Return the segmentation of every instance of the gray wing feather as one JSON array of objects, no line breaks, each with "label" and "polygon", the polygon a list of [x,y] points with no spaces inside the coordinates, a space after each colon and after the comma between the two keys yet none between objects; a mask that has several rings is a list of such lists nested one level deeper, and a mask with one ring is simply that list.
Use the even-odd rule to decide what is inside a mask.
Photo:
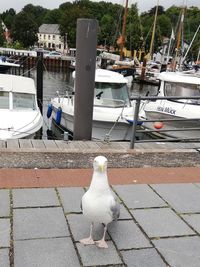
[{"label": "gray wing feather", "polygon": [[112,211],[112,216],[113,220],[117,220],[119,218],[120,214],[120,205],[116,200],[115,204],[110,207],[111,213]]}]

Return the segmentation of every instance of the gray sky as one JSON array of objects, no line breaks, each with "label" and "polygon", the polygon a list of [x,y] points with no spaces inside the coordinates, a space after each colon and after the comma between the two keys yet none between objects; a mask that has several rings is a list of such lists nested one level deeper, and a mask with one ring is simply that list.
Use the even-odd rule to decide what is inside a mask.
[{"label": "gray sky", "polygon": [[[0,13],[10,8],[13,8],[18,12],[26,5],[30,3],[34,5],[39,5],[44,7],[50,9],[58,8],[60,4],[67,2],[74,2],[69,0],[68,1],[62,0],[10,0],[1,0],[0,9]],[[193,6],[200,8],[200,0],[159,0],[159,5],[163,6],[165,9],[168,8],[173,5],[180,6],[186,1],[188,7]],[[143,12],[149,10],[156,5],[158,0],[129,0],[129,4],[131,4],[137,2],[138,4],[139,12]],[[111,2],[123,5],[125,4],[125,0],[106,0],[107,2]],[[93,1],[97,1],[99,0],[95,0]]]}]

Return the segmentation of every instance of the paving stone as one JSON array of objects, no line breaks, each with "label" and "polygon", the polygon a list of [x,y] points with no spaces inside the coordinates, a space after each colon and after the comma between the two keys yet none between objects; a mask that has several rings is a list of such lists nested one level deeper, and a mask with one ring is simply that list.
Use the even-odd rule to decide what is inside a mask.
[{"label": "paving stone", "polygon": [[64,267],[80,267],[80,266],[71,238],[62,238],[44,239],[32,240],[14,241],[14,249],[15,267],[34,267],[38,266],[47,267],[53,266]]},{"label": "paving stone", "polygon": [[178,212],[185,213],[189,212],[192,213],[196,212],[200,212],[200,204],[199,206],[200,200],[200,188],[199,188],[193,184],[161,184],[159,185],[152,185],[153,188]]},{"label": "paving stone", "polygon": [[0,219],[0,247],[10,247],[10,220],[8,219]]},{"label": "paving stone", "polygon": [[[81,239],[88,237],[90,232],[90,225],[91,223],[81,214],[68,214],[67,217],[73,237],[74,237],[75,241],[79,241]],[[104,227],[103,224],[95,224],[93,230],[93,238],[94,240],[98,240],[102,238],[103,234]],[[110,239],[108,235],[109,234],[106,234],[106,238],[107,240]]]},{"label": "paving stone", "polygon": [[109,241],[107,242],[108,246],[108,249],[101,249],[94,245],[85,246],[82,244],[78,243],[77,245],[78,251],[81,257],[82,263],[83,261],[83,266],[99,266],[103,265],[104,266],[111,265],[122,264],[122,262],[116,250],[116,249],[111,241]]},{"label": "paving stone", "polygon": [[115,243],[118,249],[125,249],[138,248],[151,247],[151,245],[147,238],[144,235],[139,228],[134,222],[135,221],[132,220],[128,221],[118,221],[113,223],[108,226],[108,231]]},{"label": "paving stone", "polygon": [[129,219],[133,219],[132,218],[130,214],[124,206],[123,204],[120,204],[120,215],[119,220]]},{"label": "paving stone", "polygon": [[187,224],[182,221],[171,209],[167,208],[162,208],[160,209],[152,209],[136,210],[132,211],[133,216],[135,217],[137,221],[142,227],[146,233],[149,237],[160,237],[173,236],[177,236],[195,234],[187,225]]},{"label": "paving stone", "polygon": [[0,207],[0,217],[6,217],[10,215],[10,205],[9,190],[3,190],[5,189],[1,190],[0,191],[0,204],[1,202]]},{"label": "paving stone", "polygon": [[138,208],[155,207],[159,207],[166,206],[166,203],[158,196],[146,185],[117,185],[119,186],[114,186],[115,191],[119,194],[119,196],[129,208]]},{"label": "paving stone", "polygon": [[13,206],[14,208],[21,207],[31,207],[50,206],[58,206],[59,204],[55,189],[43,188],[45,189],[14,189],[13,192]]},{"label": "paving stone", "polygon": [[200,238],[199,236],[195,236],[193,237],[169,238],[165,239],[154,240],[153,242],[158,250],[164,257],[169,264],[170,266],[177,267],[195,267],[200,266],[200,258],[199,254],[200,248]]},{"label": "paving stone", "polygon": [[162,267],[166,267],[166,264],[165,264],[160,256],[154,248],[149,248],[151,249],[130,250],[126,251],[121,251],[123,258],[123,259],[127,265],[127,267],[155,267],[157,266]]},{"label": "paving stone", "polygon": [[16,240],[23,239],[40,238],[70,236],[66,220],[63,213],[62,208],[58,207],[52,208],[36,208],[18,209],[14,210],[13,217],[13,221],[14,239]]},{"label": "paving stone", "polygon": [[60,195],[62,204],[63,204],[64,210],[66,213],[73,212],[81,212],[81,200],[83,195],[85,191],[84,192],[83,188],[75,187],[71,187],[67,188],[58,188],[58,191]]},{"label": "paving stone", "polygon": [[200,234],[200,214],[191,214],[187,215],[181,215],[184,219],[186,221]]},{"label": "paving stone", "polygon": [[9,258],[9,249],[5,248],[6,249],[0,249],[0,266],[5,267],[10,267]]}]

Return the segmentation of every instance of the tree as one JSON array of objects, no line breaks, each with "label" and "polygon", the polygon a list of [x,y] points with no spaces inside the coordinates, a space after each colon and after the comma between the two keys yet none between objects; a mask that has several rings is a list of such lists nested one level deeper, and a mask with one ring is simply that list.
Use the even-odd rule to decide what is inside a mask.
[{"label": "tree", "polygon": [[49,9],[44,8],[40,6],[35,6],[31,4],[29,4],[25,6],[22,10],[23,12],[27,14],[28,17],[30,15],[33,20],[34,20],[34,24],[37,24],[38,27],[42,24],[45,16],[48,10]]},{"label": "tree", "polygon": [[20,42],[23,46],[25,48],[29,48],[29,47],[34,45],[37,40],[37,36],[38,28],[37,24],[34,20],[33,16],[32,15],[22,11],[16,15],[11,29],[11,35],[13,39],[14,43],[16,41]]},{"label": "tree", "polygon": [[3,29],[1,23],[0,26],[0,46],[3,46],[5,40],[4,37]]},{"label": "tree", "polygon": [[75,47],[76,41],[76,23],[78,18],[88,18],[89,16],[88,10],[81,8],[81,6],[79,2],[78,3],[74,3],[72,4],[70,9],[64,10],[60,20],[60,29],[61,35],[65,36],[65,33],[67,33],[68,39],[68,45],[71,47]]},{"label": "tree", "polygon": [[62,11],[59,9],[54,9],[52,10],[48,10],[46,13],[45,17],[43,19],[43,23],[52,24],[58,24],[60,23],[60,19],[62,14]]},{"label": "tree", "polygon": [[108,45],[108,46],[112,45],[114,41],[112,37],[113,33],[113,29],[114,21],[113,17],[107,14],[105,14],[102,18],[100,22],[100,29],[98,37],[99,42],[97,42],[101,45]]},{"label": "tree", "polygon": [[128,11],[127,21],[126,32],[126,45],[133,53],[133,50],[136,50],[142,47],[143,43],[142,28],[140,20],[138,13],[138,9],[137,4],[133,4],[129,10]]}]

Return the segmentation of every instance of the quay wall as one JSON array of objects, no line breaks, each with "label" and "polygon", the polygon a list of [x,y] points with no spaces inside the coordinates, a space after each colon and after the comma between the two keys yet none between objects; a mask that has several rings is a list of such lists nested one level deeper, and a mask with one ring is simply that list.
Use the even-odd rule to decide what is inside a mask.
[{"label": "quay wall", "polygon": [[[101,142],[96,143],[91,141],[72,141],[68,143],[63,141],[43,140],[39,140],[33,142],[34,146],[25,147],[21,144],[30,144],[30,140],[25,140],[29,142],[29,143],[20,142],[21,146],[9,146],[9,142],[7,140],[7,145],[0,148],[1,157],[0,158],[0,168],[32,168],[47,169],[58,168],[63,169],[70,168],[68,169],[81,168],[91,168],[94,157],[101,155],[108,157],[108,166],[111,168],[140,168],[163,167],[200,167],[200,158],[198,144],[191,146],[192,147],[179,148],[173,143],[173,147],[169,146],[162,148],[158,145],[154,144],[154,148],[147,147],[145,148],[137,144],[135,149],[129,149],[129,144],[124,144],[123,142],[105,143]],[[42,146],[43,142],[46,145]]]}]

